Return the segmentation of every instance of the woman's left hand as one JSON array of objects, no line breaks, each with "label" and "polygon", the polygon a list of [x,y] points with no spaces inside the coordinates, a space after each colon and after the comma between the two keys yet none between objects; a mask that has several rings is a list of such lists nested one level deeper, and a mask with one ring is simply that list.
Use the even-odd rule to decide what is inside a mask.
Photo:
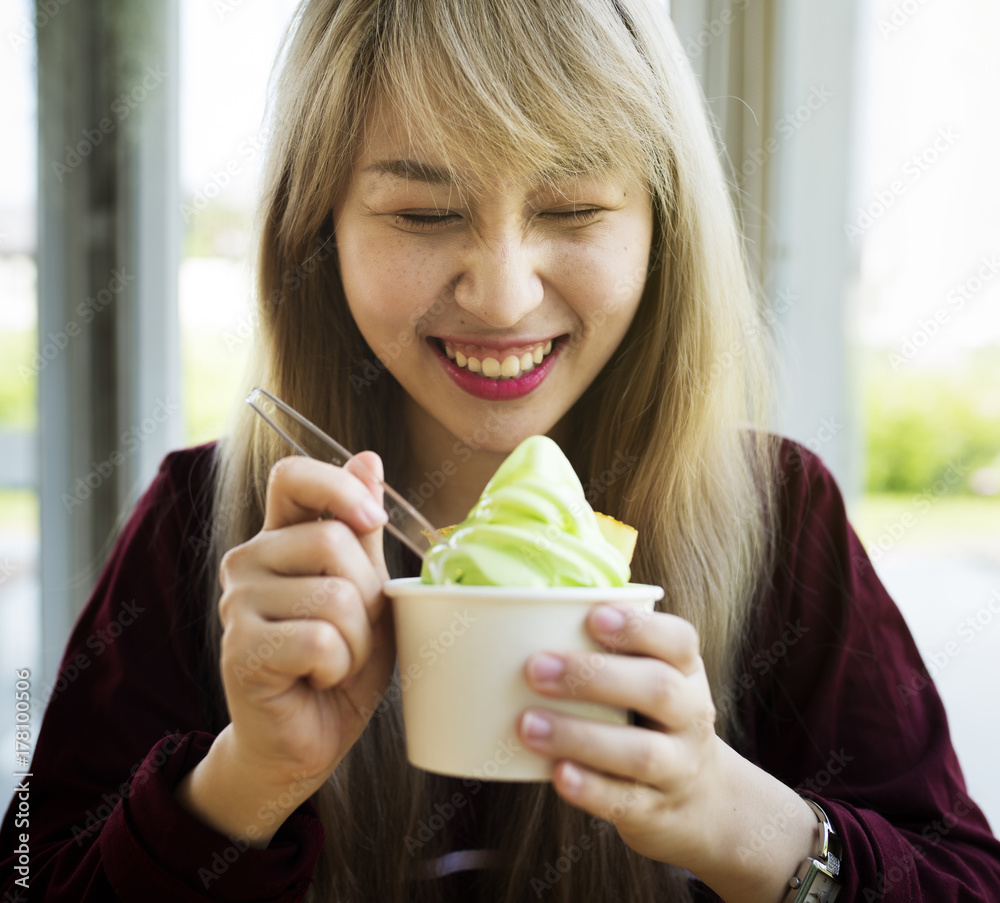
[{"label": "woman's left hand", "polygon": [[625,843],[644,856],[677,864],[696,863],[704,857],[714,813],[713,797],[720,784],[720,744],[715,731],[715,711],[695,628],[680,617],[659,612],[643,613],[601,604],[590,612],[586,625],[596,641],[613,652],[549,652],[533,656],[524,666],[529,685],[542,696],[602,703],[636,711],[639,725],[613,725],[538,708],[525,711],[519,722],[520,739],[530,748],[557,761],[553,778],[554,788],[568,802],[596,816],[612,821]]},{"label": "woman's left hand", "polygon": [[[531,749],[556,760],[552,782],[557,793],[572,805],[613,823],[624,842],[641,855],[688,869],[728,901],[779,900],[789,877],[813,847],[816,822],[811,810],[794,791],[735,752],[716,735],[714,707],[695,628],[688,621],[668,613],[643,613],[601,604],[588,613],[587,626],[594,639],[611,652],[547,652],[530,657],[524,668],[529,685],[542,696],[608,704],[637,712],[638,725],[611,724],[534,707],[522,714],[518,727],[520,740]],[[756,852],[750,856],[737,856],[743,844],[751,844]],[[768,843],[756,844],[767,829]]]}]

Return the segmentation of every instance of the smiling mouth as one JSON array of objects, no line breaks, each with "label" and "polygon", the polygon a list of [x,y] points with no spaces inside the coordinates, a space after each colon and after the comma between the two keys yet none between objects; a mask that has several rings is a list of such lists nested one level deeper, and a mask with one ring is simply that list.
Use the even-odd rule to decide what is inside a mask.
[{"label": "smiling mouth", "polygon": [[516,379],[530,372],[540,365],[552,353],[554,345],[553,340],[522,347],[500,353],[476,346],[466,345],[438,340],[439,346],[451,361],[461,368],[489,379],[500,380]]}]

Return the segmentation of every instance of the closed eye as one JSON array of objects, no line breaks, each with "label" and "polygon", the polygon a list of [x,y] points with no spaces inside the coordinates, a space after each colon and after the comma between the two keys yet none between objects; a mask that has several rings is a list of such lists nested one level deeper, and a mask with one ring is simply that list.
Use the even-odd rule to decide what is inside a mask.
[{"label": "closed eye", "polygon": [[412,231],[431,231],[451,224],[460,219],[458,215],[443,211],[430,213],[398,213],[393,216],[396,224]]},{"label": "closed eye", "polygon": [[586,207],[563,211],[545,211],[541,215],[548,219],[567,224],[583,224],[592,221],[601,212],[603,208],[597,207]]},{"label": "closed eye", "polygon": [[[394,220],[397,225],[410,231],[426,232],[442,229],[461,220],[461,216],[447,211],[439,212],[417,213],[402,212],[394,214]],[[551,222],[569,225],[582,225],[592,221],[605,209],[600,207],[584,207],[567,210],[555,210],[541,211],[538,216]]]}]

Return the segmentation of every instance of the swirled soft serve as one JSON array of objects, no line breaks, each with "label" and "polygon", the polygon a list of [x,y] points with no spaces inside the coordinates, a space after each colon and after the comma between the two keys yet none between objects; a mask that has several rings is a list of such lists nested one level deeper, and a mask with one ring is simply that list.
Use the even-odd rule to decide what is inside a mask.
[{"label": "swirled soft serve", "polygon": [[624,586],[630,579],[629,563],[637,531],[606,516],[596,514],[586,500],[580,480],[558,445],[546,436],[531,436],[520,444],[501,465],[466,518],[448,533],[448,541],[428,552],[421,574],[422,583],[535,587],[550,586]]}]

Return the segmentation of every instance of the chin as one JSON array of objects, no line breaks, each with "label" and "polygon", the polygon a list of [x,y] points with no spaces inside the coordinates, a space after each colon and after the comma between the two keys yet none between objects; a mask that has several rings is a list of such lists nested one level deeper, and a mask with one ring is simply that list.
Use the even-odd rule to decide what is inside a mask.
[{"label": "chin", "polygon": [[502,409],[491,411],[473,426],[467,424],[463,430],[450,430],[456,437],[456,441],[473,452],[482,452],[501,455],[506,455],[513,451],[523,440],[533,435],[550,435],[561,421],[540,420],[528,423],[522,415],[510,414],[506,416]]}]

